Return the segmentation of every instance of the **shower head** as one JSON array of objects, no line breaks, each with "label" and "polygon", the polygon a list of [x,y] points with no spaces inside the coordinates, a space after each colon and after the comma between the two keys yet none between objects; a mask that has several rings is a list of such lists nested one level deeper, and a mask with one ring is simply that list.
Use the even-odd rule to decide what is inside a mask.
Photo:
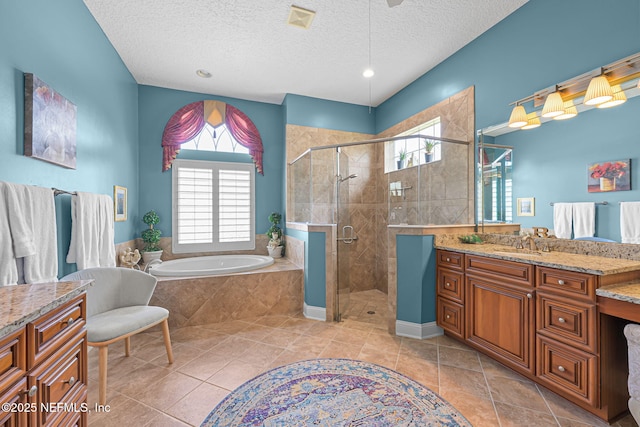
[{"label": "shower head", "polygon": [[352,174],[345,178],[342,178],[339,174],[338,179],[338,181],[341,183],[350,179],[355,178],[359,175],[356,174]]}]

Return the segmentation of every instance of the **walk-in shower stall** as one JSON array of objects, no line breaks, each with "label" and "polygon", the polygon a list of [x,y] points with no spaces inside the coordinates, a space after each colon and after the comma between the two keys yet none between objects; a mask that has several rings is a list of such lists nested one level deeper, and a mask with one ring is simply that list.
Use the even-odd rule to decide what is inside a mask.
[{"label": "walk-in shower stall", "polygon": [[[419,135],[408,136],[310,148],[288,164],[287,222],[335,225],[336,253],[336,297],[331,311],[336,321],[354,316],[366,321],[366,314],[384,314],[388,288],[390,249],[395,252],[395,242],[389,242],[389,227],[415,227],[435,225],[472,224],[474,220],[474,205],[473,148],[465,141]],[[385,296],[385,307],[359,297],[362,293]],[[426,153],[426,148],[434,145],[433,153]],[[392,275],[396,267],[391,267]]]}]

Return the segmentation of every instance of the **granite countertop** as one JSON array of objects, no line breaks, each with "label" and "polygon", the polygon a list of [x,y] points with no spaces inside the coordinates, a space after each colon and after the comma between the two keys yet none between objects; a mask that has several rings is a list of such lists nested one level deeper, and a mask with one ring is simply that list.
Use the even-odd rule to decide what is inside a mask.
[{"label": "granite countertop", "polygon": [[19,329],[44,314],[70,300],[81,293],[91,284],[93,280],[83,280],[81,281],[43,283],[34,285],[29,284],[0,287],[0,338]]},{"label": "granite countertop", "polygon": [[514,247],[503,245],[487,243],[477,244],[466,244],[459,242],[448,241],[440,244],[436,244],[436,248],[514,261],[549,267],[556,268],[597,275],[605,275],[640,270],[640,261],[616,258],[609,258],[600,256],[577,254],[558,251],[544,252],[540,251],[532,252],[525,249],[516,250]]},{"label": "granite countertop", "polygon": [[596,289],[596,295],[602,297],[610,298],[636,304],[640,304],[640,281],[635,281],[624,283],[606,286]]}]

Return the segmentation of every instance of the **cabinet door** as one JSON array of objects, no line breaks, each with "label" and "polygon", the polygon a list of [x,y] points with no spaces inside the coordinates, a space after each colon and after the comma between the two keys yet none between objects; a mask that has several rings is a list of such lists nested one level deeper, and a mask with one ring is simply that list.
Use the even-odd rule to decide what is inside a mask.
[{"label": "cabinet door", "polygon": [[534,301],[532,291],[500,284],[487,279],[467,274],[466,281],[466,340],[476,347],[486,350],[495,358],[505,364],[517,370],[532,374],[534,370],[534,348],[535,332],[534,328],[535,320]]},{"label": "cabinet door", "polygon": [[464,340],[464,307],[460,304],[450,301],[445,298],[438,296],[437,299],[437,324],[446,331]]}]

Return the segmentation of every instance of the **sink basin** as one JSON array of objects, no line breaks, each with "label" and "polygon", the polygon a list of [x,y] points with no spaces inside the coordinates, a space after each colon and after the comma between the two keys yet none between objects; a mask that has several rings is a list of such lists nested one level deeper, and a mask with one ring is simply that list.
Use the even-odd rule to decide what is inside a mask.
[{"label": "sink basin", "polygon": [[531,256],[543,256],[548,252],[537,251],[533,251],[529,249],[518,249],[512,248],[514,249],[498,249],[493,251],[493,253],[500,254],[508,255]]}]

